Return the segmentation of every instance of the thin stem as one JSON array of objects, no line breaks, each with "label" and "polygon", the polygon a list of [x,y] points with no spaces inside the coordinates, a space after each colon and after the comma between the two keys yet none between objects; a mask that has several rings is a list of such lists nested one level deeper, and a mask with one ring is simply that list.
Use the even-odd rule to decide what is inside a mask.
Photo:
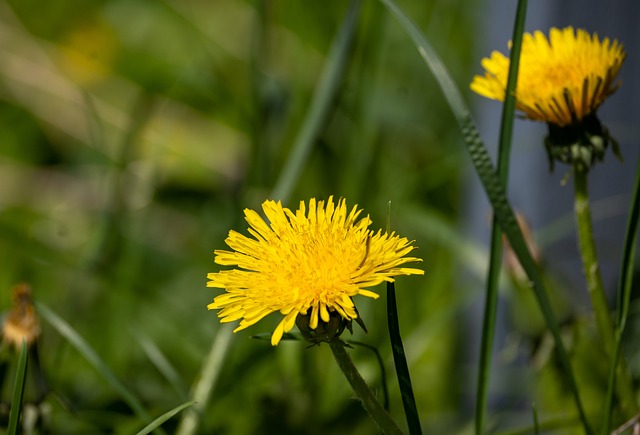
[{"label": "thin stem", "polygon": [[339,367],[347,379],[353,390],[365,409],[378,425],[382,432],[388,435],[397,434],[402,434],[402,432],[393,419],[378,400],[359,373],[348,354],[343,343],[336,341],[329,342],[329,344],[335,359]]},{"label": "thin stem", "polygon": [[[593,234],[592,221],[588,195],[587,178],[587,172],[574,167],[575,210],[580,253],[587,284],[588,291],[596,320],[596,325],[604,347],[605,352],[609,360],[614,360],[615,337],[613,321],[606,296],[598,262]],[[635,401],[627,371],[621,361],[617,371],[617,388],[622,409],[628,409]]]}]

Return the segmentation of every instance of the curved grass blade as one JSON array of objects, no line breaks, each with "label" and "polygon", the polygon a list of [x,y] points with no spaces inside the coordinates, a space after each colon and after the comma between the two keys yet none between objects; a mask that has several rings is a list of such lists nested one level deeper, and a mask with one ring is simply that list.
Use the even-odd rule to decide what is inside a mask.
[{"label": "curved grass blade", "polygon": [[[146,411],[135,395],[120,382],[106,364],[84,338],[64,320],[42,303],[36,302],[36,306],[39,312],[47,321],[61,335],[82,355],[107,382],[114,390],[118,392],[123,399],[140,419],[147,421],[151,420],[151,416]],[[159,428],[159,433],[163,433]]]},{"label": "curved grass blade", "polygon": [[351,340],[347,340],[346,342],[351,345],[359,346],[367,349],[373,352],[376,357],[377,362],[380,369],[382,389],[383,389],[383,406],[385,410],[389,411],[389,398],[388,389],[385,370],[384,367],[384,363],[380,354],[380,353],[376,347],[363,342]]},{"label": "curved grass blade", "polygon": [[553,336],[559,361],[566,377],[585,431],[589,435],[593,434],[582,404],[569,358],[561,338],[559,326],[556,320],[538,267],[533,259],[518,225],[512,209],[506,197],[506,193],[494,168],[488,152],[481,139],[474,122],[458,88],[437,54],[410,18],[399,9],[393,0],[380,0],[397,19],[410,36],[422,57],[436,78],[460,126],[465,143],[473,164],[492,205],[495,216],[518,258],[530,281],[542,313]]},{"label": "curved grass blade", "polygon": [[300,129],[294,141],[290,155],[277,181],[272,193],[273,198],[285,202],[290,195],[308,157],[321,128],[326,120],[332,102],[342,78],[353,38],[360,9],[360,0],[352,0],[345,18],[329,54],[327,63],[321,74],[318,85],[312,99],[311,104]]},{"label": "curved grass blade", "polygon": [[195,401],[189,401],[165,413],[156,419],[154,421],[137,433],[137,435],[145,435],[150,433],[154,430],[158,428],[164,423],[183,410],[195,404]]},{"label": "curved grass blade", "polygon": [[26,381],[26,374],[28,359],[27,355],[28,355],[26,339],[23,337],[18,363],[12,398],[7,431],[8,435],[14,435],[19,432],[18,428],[22,406],[23,395]]},{"label": "curved grass blade", "polygon": [[[490,254],[486,286],[486,290],[477,385],[475,417],[475,425],[476,435],[483,434],[488,397],[488,390],[497,311],[498,294],[502,261],[502,233],[497,220],[494,216],[492,220]],[[505,99],[502,112],[498,152],[497,172],[502,186],[506,189],[509,171],[509,159],[513,128],[513,121],[515,109],[515,92],[517,80],[520,54],[526,14],[527,0],[519,0],[517,8],[512,39],[512,46]]]},{"label": "curved grass blade", "polygon": [[605,412],[604,421],[602,427],[602,434],[609,434],[611,430],[613,408],[614,406],[614,393],[616,381],[616,372],[618,369],[621,350],[622,339],[628,317],[632,286],[632,281],[635,258],[636,244],[638,233],[638,223],[640,215],[640,159],[636,171],[634,191],[628,219],[620,271],[620,276],[618,284],[617,309],[616,317],[617,325],[615,336],[614,351],[610,370],[607,390],[605,402]]},{"label": "curved grass blade", "polygon": [[409,429],[410,435],[418,435],[422,433],[421,427],[411,381],[409,370],[400,333],[395,294],[395,287],[394,282],[387,282],[387,315],[390,339],[395,368],[401,393],[402,401]]}]

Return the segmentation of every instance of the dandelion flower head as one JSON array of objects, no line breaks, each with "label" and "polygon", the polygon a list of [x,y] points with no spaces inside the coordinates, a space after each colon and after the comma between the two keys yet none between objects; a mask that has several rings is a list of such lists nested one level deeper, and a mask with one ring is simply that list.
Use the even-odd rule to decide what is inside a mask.
[{"label": "dandelion flower head", "polygon": [[[617,40],[610,41],[608,37],[601,41],[596,34],[591,35],[583,29],[574,30],[572,26],[563,29],[551,28],[548,39],[541,31],[524,34],[520,60],[518,80],[515,94],[517,108],[525,114],[528,118],[561,126],[566,126],[591,114],[618,88],[619,84],[614,82],[625,58],[625,52]],[[475,76],[471,84],[471,90],[483,96],[500,101],[504,100],[510,58],[495,50],[490,57],[482,59],[482,65],[486,71],[484,76]]]},{"label": "dandelion flower head", "polygon": [[216,296],[208,308],[217,310],[222,322],[241,321],[234,332],[254,324],[272,312],[279,312],[284,316],[272,334],[271,343],[277,345],[285,332],[289,332],[295,324],[298,315],[309,315],[309,327],[315,330],[319,322],[329,322],[330,313],[337,313],[347,321],[359,317],[351,297],[359,295],[376,299],[379,295],[367,289],[385,281],[394,282],[394,276],[425,273],[420,269],[401,267],[404,263],[422,260],[405,256],[415,249],[412,242],[393,233],[374,232],[368,228],[372,223],[368,216],[358,220],[361,211],[355,206],[349,211],[344,199],[340,199],[336,205],[330,196],[327,202],[310,199],[308,208],[303,200],[295,212],[272,200],[265,201],[262,206],[266,221],[255,211],[247,208],[244,212],[251,238],[231,230],[225,242],[232,250],[215,250],[215,263],[236,268],[208,274],[208,287],[224,288],[226,293]]}]

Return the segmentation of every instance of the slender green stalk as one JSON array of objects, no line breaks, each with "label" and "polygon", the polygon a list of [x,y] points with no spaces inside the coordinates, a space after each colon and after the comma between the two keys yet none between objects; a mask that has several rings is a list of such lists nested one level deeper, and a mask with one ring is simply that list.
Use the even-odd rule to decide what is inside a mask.
[{"label": "slender green stalk", "polygon": [[14,435],[19,433],[18,427],[21,413],[24,390],[26,381],[26,374],[28,359],[27,355],[28,355],[26,339],[23,338],[20,355],[19,356],[12,398],[7,431],[8,435]]},{"label": "slender green stalk", "polygon": [[218,331],[210,351],[203,364],[199,378],[193,386],[193,393],[191,397],[196,404],[185,411],[182,415],[181,421],[175,433],[177,435],[191,435],[197,433],[200,423],[202,415],[208,404],[212,392],[218,379],[221,369],[231,341],[232,329],[223,325]]},{"label": "slender green stalk", "polygon": [[[490,255],[486,288],[485,302],[478,374],[475,416],[475,427],[476,435],[482,434],[484,429],[484,423],[488,397],[488,389],[494,337],[498,297],[499,282],[502,260],[502,232],[495,216],[492,220]],[[517,81],[520,54],[526,14],[527,0],[519,0],[517,10],[512,39],[513,43],[510,56],[510,64],[501,121],[501,125],[499,141],[497,170],[502,186],[506,189],[509,171],[509,159],[513,127],[513,120],[515,109],[515,92]]]},{"label": "slender green stalk", "polygon": [[[580,170],[576,167],[574,171],[574,189],[575,193],[574,206],[576,217],[580,253],[587,284],[588,291],[595,317],[597,328],[603,344],[605,352],[610,361],[617,360],[615,353],[615,337],[613,321],[603,284],[596,252],[588,194],[587,179],[587,171]],[[635,401],[632,385],[625,366],[618,365],[616,369],[617,375],[617,389],[622,409],[631,409]]]},{"label": "slender green stalk", "polygon": [[638,226],[640,214],[640,160],[639,160],[636,171],[635,187],[627,224],[623,254],[621,262],[619,282],[618,284],[617,323],[617,327],[615,333],[614,351],[609,375],[609,379],[605,404],[605,415],[602,428],[602,435],[609,434],[611,430],[612,415],[614,406],[614,392],[617,379],[616,373],[618,371],[621,352],[622,339],[628,317],[632,286],[633,268],[635,258],[636,244],[638,233]]},{"label": "slender green stalk", "polygon": [[372,391],[368,386],[357,370],[346,350],[344,344],[338,341],[332,341],[329,344],[335,359],[339,367],[347,379],[353,390],[365,409],[377,424],[382,432],[388,435],[402,434],[402,432],[393,419],[380,403]]},{"label": "slender green stalk", "polygon": [[421,427],[413,390],[409,371],[400,332],[395,293],[395,286],[393,282],[387,282],[387,315],[390,338],[393,357],[404,409],[409,429],[410,435],[418,435],[422,433]]},{"label": "slender green stalk", "polygon": [[459,124],[468,153],[490,201],[495,215],[528,277],[542,313],[553,336],[556,347],[558,359],[567,378],[567,383],[573,396],[584,430],[589,435],[593,434],[584,410],[569,357],[563,343],[559,328],[540,271],[529,250],[518,224],[487,150],[482,140],[460,91],[437,54],[412,20],[391,0],[380,0],[397,19],[412,39],[420,54],[438,82],[443,93]]},{"label": "slender green stalk", "polygon": [[334,98],[343,75],[354,34],[360,9],[360,0],[352,0],[340,30],[336,37],[330,52],[328,61],[322,73],[310,106],[302,125],[294,141],[293,148],[273,190],[272,198],[284,201],[289,197],[295,185],[317,137],[327,118],[331,104]]}]

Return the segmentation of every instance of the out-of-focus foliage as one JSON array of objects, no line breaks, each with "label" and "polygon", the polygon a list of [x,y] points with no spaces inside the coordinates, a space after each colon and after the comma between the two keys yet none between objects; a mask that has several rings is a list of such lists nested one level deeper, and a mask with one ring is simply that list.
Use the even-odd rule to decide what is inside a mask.
[{"label": "out-of-focus foliage", "polygon": [[[243,229],[242,211],[267,199],[290,152],[333,41],[348,6],[346,2],[146,0],[55,1],[12,0],[0,5],[0,266],[0,309],[10,309],[9,290],[18,282],[29,282],[36,300],[52,308],[79,332],[154,418],[183,403],[220,326],[216,314],[205,309],[217,290],[205,288],[206,273],[218,270],[212,250],[222,248],[229,228]],[[388,201],[392,201],[392,229],[416,241],[427,276],[399,278],[396,283],[401,328],[424,432],[451,433],[469,430],[476,365],[468,360],[478,340],[460,317],[481,295],[485,252],[460,232],[461,180],[469,166],[451,113],[406,35],[377,2],[363,2],[353,45],[340,89],[288,206],[310,198],[345,197],[370,213],[375,227],[384,228]],[[283,342],[277,349],[249,335],[274,330],[268,320],[234,336],[202,423],[201,433],[248,434],[374,433],[376,429],[359,404],[324,346],[308,349],[300,342]],[[51,433],[134,433],[147,425],[70,344],[45,322],[39,342],[40,364],[50,389],[43,403],[27,388],[24,402],[37,403]],[[471,57],[476,3],[456,1],[408,2],[404,6],[434,44],[463,88],[475,72]],[[528,412],[527,394],[547,394],[526,381],[510,386],[507,377],[549,379],[558,374],[543,356],[544,332],[536,331],[530,342],[537,361],[550,372],[538,372],[538,366],[515,364],[506,349],[500,364],[511,368],[497,388],[518,410]],[[393,374],[383,297],[376,301],[355,301],[370,332],[355,331],[353,338],[379,347],[388,373]],[[380,370],[369,351],[357,347],[352,353],[365,378],[380,391]],[[395,379],[388,375],[392,416],[405,420]],[[5,358],[1,402],[9,402],[12,358]],[[169,434],[176,428],[177,417],[163,426]],[[517,359],[529,361],[520,345]],[[525,295],[526,310],[537,309]]]},{"label": "out-of-focus foliage", "polygon": [[[267,198],[289,153],[347,5],[342,2],[327,3],[220,1],[116,1],[86,2],[57,0],[53,2],[13,1],[0,7],[0,179],[0,286],[8,291],[19,280],[31,283],[35,298],[65,317],[155,416],[183,402],[219,326],[215,313],[205,310],[215,291],[204,287],[206,272],[217,270],[211,251],[222,247],[229,228],[243,229],[242,208],[255,206]],[[451,323],[462,301],[475,297],[478,291],[452,288],[453,267],[462,267],[450,247],[407,219],[416,207],[454,229],[457,214],[463,157],[449,111],[403,34],[378,3],[364,3],[345,74],[329,116],[288,205],[309,197],[345,196],[372,215],[375,227],[384,227],[387,201],[392,201],[392,226],[417,242],[430,278],[404,278],[397,283],[402,325],[416,382],[416,396],[432,424],[457,424],[463,386],[456,379],[460,338]],[[277,350],[248,336],[270,329],[267,325],[236,334],[203,422],[202,433],[264,433],[268,426],[275,433],[369,433],[373,428],[324,348],[305,350],[301,343],[283,343]],[[45,324],[40,344],[41,363],[52,392],[47,398],[54,433],[130,432],[145,426],[71,346]],[[446,1],[411,9],[444,52],[462,81],[470,68],[469,36],[474,11]],[[363,301],[359,308],[371,333],[353,337],[378,346],[391,369],[383,303]],[[140,334],[151,341],[179,374],[179,393],[152,363],[139,342]],[[355,357],[367,380],[379,382],[379,369],[367,350],[355,350]],[[397,385],[390,383],[392,414],[403,418]],[[9,308],[10,298],[2,298],[0,306]]]}]

